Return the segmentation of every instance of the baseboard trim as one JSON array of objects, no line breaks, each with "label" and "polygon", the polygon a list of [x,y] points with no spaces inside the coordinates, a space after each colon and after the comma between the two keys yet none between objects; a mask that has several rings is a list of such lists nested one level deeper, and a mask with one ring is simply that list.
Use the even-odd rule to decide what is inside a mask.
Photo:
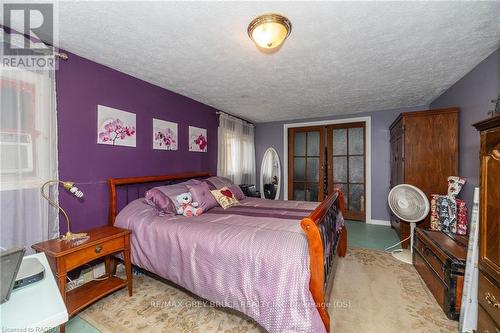
[{"label": "baseboard trim", "polygon": [[372,219],[366,224],[380,225],[387,226],[391,226],[391,225],[390,221],[382,220]]}]

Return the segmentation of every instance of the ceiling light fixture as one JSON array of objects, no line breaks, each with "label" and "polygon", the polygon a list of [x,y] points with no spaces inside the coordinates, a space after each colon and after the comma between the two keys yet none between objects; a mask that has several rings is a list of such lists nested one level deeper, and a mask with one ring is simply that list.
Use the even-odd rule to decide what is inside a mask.
[{"label": "ceiling light fixture", "polygon": [[291,32],[292,24],[286,17],[278,14],[270,13],[261,15],[254,19],[248,26],[248,35],[255,43],[261,51],[268,53],[277,52]]}]

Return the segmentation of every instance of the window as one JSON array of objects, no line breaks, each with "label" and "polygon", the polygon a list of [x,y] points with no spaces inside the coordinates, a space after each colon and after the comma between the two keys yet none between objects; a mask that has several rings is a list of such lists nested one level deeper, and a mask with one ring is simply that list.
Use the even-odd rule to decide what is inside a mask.
[{"label": "window", "polygon": [[222,113],[219,115],[218,146],[218,175],[226,177],[230,179],[236,184],[255,184],[255,159],[254,136],[254,125],[228,115]]},{"label": "window", "polygon": [[[29,252],[32,244],[58,236],[58,212],[41,197],[39,188],[44,182],[58,177],[57,166],[57,147],[54,73],[49,71],[28,71],[23,69],[9,68],[0,68],[0,203],[1,230],[0,235],[0,248],[11,248],[17,246],[25,247]],[[53,186],[49,188],[49,195],[57,202],[57,187]]]},{"label": "window", "polygon": [[52,74],[41,72],[33,72],[17,69],[2,70],[0,78],[0,104],[1,108],[0,119],[0,182],[3,190],[38,186],[40,179],[47,179],[53,174],[56,163],[55,148],[55,114],[53,93],[54,89]]}]

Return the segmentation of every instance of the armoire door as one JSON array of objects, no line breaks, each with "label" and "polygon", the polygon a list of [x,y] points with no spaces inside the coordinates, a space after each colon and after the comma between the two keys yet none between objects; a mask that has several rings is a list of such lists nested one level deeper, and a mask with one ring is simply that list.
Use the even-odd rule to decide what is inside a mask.
[{"label": "armoire door", "polygon": [[390,159],[391,157],[390,165],[391,169],[390,188],[400,184],[404,183],[404,137],[403,128],[401,122],[400,122],[391,129],[390,138]]},{"label": "armoire door", "polygon": [[499,332],[500,322],[500,312],[499,307],[500,293],[499,285],[500,281],[500,188],[500,115],[473,125],[481,131],[480,156],[480,194],[479,203],[480,207],[479,228],[479,256],[478,315],[477,332]]},{"label": "armoire door", "polygon": [[324,127],[314,127],[290,128],[288,134],[288,199],[292,200],[311,201],[322,201],[324,197],[324,157],[325,153],[324,146]]},{"label": "armoire door", "polygon": [[[480,168],[481,180],[480,215],[480,248],[479,253],[480,263],[480,269],[484,269],[497,282],[500,278],[500,185],[500,117],[496,118],[497,127],[485,129],[481,128],[481,144],[480,148],[481,160]],[[497,317],[500,321],[500,314],[497,310]],[[494,117],[490,123],[494,123]]]},{"label": "armoire door", "polygon": [[352,220],[365,221],[366,217],[365,206],[366,179],[365,132],[365,122],[342,124],[327,126],[328,134],[327,150],[328,152],[328,193],[332,193],[336,189],[340,189],[344,194],[345,206],[346,208],[344,218]]}]

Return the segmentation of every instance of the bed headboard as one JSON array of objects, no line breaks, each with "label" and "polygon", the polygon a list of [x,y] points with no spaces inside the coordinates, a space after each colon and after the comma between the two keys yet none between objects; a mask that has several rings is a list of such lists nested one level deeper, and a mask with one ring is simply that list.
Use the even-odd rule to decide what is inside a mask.
[{"label": "bed headboard", "polygon": [[162,185],[169,185],[181,182],[190,179],[200,179],[207,178],[212,175],[208,172],[200,172],[196,173],[185,173],[172,175],[154,176],[119,178],[108,178],[109,196],[109,209],[108,224],[112,226],[119,211],[130,202],[144,196],[145,192],[154,187]]}]

